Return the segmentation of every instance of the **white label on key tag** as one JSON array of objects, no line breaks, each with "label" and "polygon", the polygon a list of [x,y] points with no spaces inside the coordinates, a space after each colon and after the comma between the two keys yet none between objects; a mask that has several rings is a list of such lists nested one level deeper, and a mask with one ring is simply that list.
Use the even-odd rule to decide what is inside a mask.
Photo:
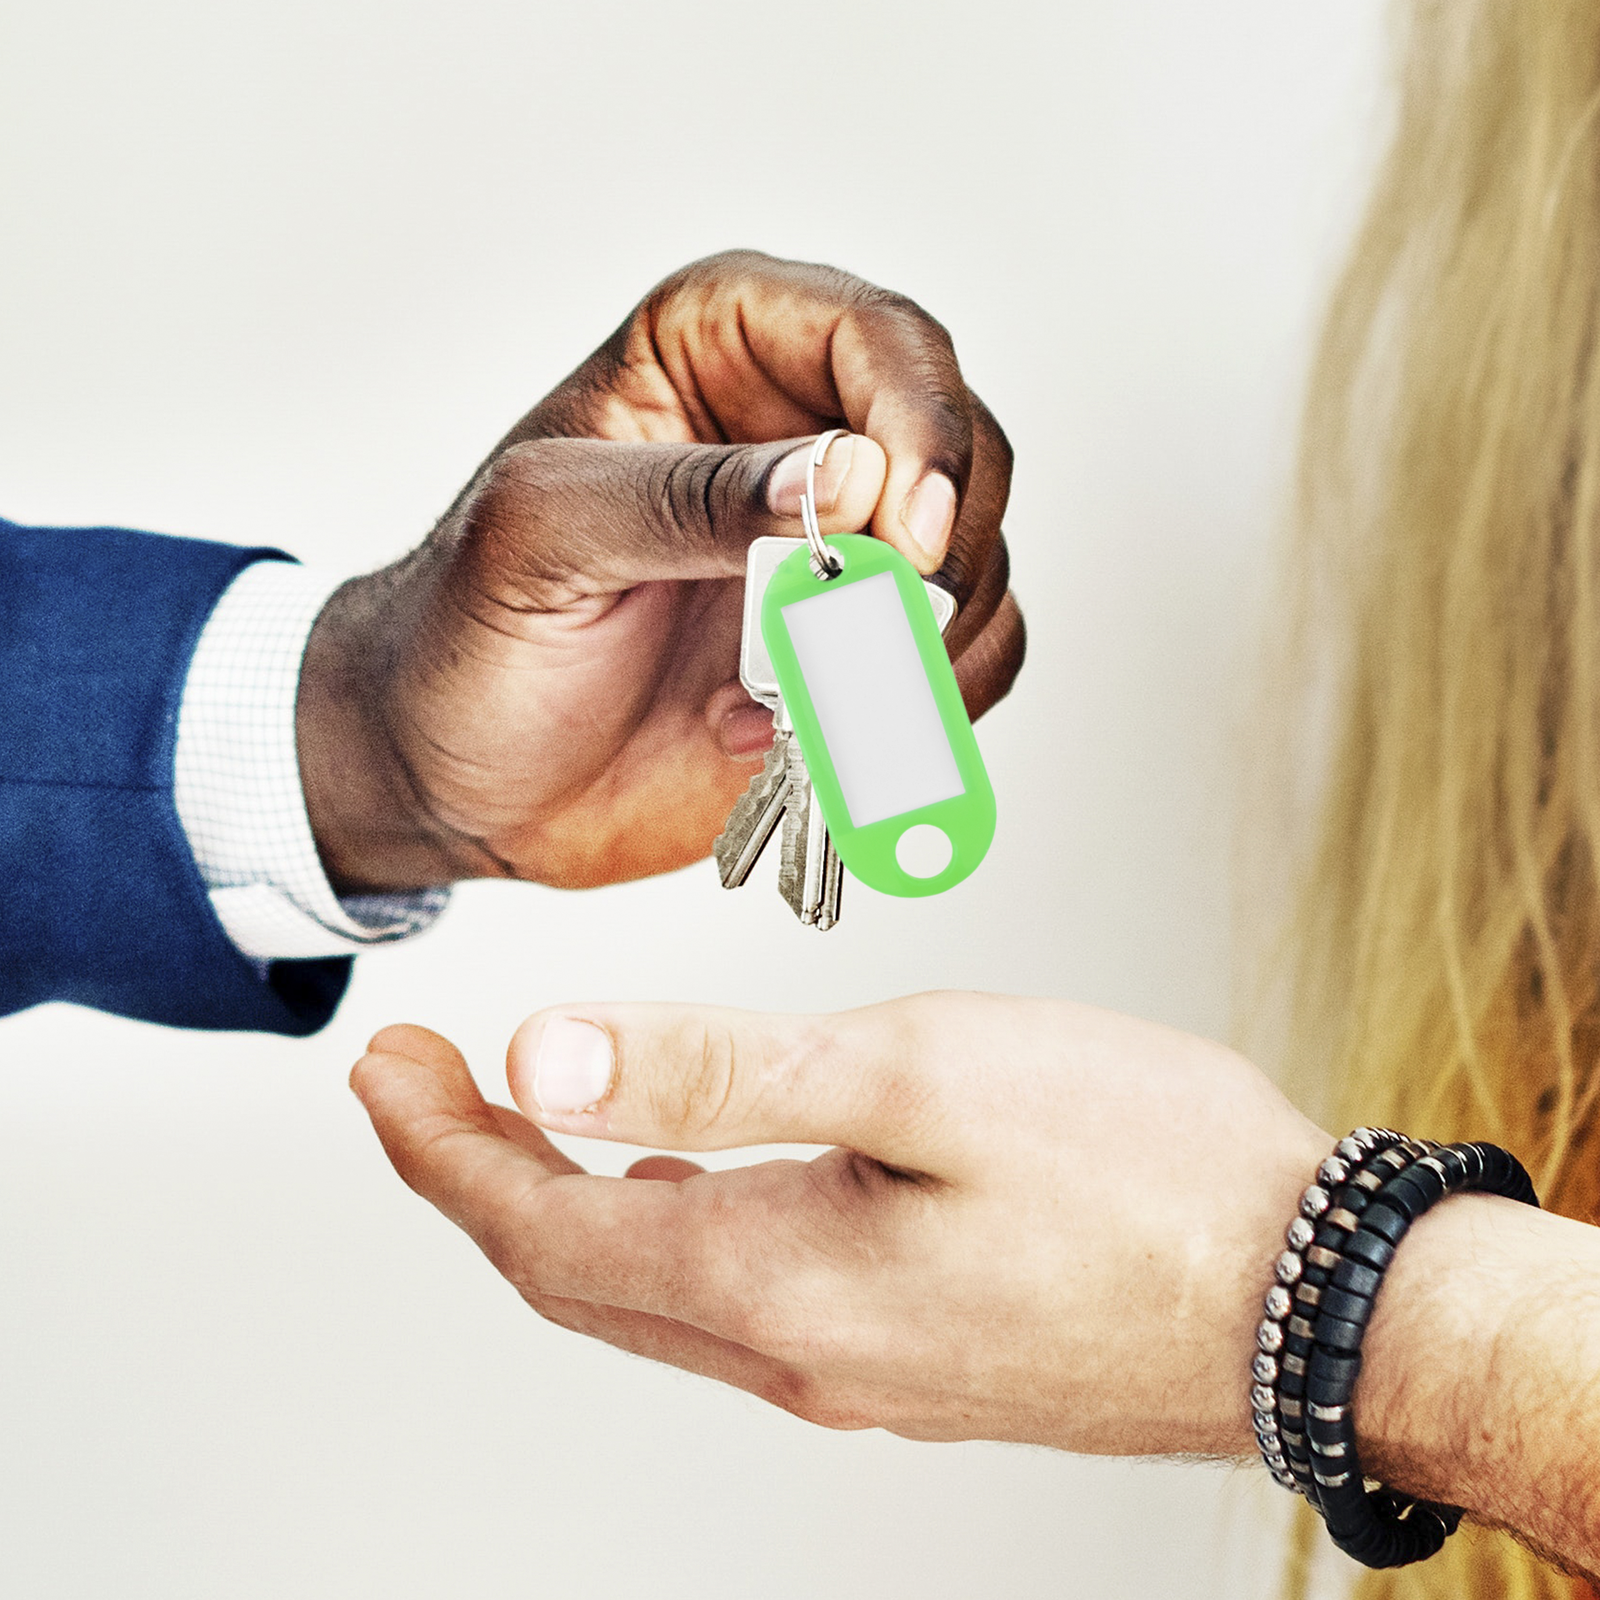
[{"label": "white label on key tag", "polygon": [[964,786],[892,574],[885,572],[785,606],[783,617],[853,825],[858,828],[963,794]]},{"label": "white label on key tag", "polygon": [[[747,692],[757,701],[775,710],[782,696],[761,628],[761,608],[766,589],[777,567],[797,548],[805,544],[805,539],[765,536],[754,540],[748,550],[740,660],[740,679]],[[956,602],[951,594],[936,583],[924,582],[941,635],[955,616]]]}]

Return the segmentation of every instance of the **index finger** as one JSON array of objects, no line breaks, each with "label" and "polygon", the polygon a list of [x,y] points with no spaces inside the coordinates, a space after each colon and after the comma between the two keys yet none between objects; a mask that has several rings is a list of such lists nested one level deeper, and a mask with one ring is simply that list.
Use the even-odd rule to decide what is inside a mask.
[{"label": "index finger", "polygon": [[[837,420],[877,441],[890,460],[885,489],[871,523],[873,534],[896,546],[926,573],[940,567],[975,468],[974,407],[946,328],[914,301],[829,266],[782,261],[753,252],[736,252],[696,263],[662,285],[641,307],[640,330],[674,381],[712,406],[717,426],[731,439],[771,425],[774,406],[787,402],[819,426]],[[705,331],[736,328],[745,356],[764,375],[773,392],[754,391],[746,384],[719,385],[705,369]],[[983,567],[973,551],[964,565]],[[986,538],[999,534],[996,518]],[[1008,453],[1002,475],[1009,481]],[[986,457],[993,440],[983,439]]]},{"label": "index finger", "polygon": [[703,1226],[697,1226],[679,1183],[590,1176],[529,1127],[514,1140],[502,1132],[500,1113],[482,1098],[459,1051],[428,1029],[409,1027],[383,1030],[352,1072],[351,1083],[400,1178],[471,1237],[497,1269],[526,1296],[578,1300],[691,1321],[718,1276],[708,1266],[716,1256],[716,1238]]}]

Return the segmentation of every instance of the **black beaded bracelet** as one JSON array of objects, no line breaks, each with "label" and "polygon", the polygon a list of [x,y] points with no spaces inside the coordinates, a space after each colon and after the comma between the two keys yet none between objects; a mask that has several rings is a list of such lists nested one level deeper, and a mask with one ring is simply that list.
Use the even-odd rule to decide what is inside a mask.
[{"label": "black beaded bracelet", "polygon": [[[1252,1398],[1259,1442],[1277,1480],[1306,1494],[1342,1550],[1370,1567],[1393,1567],[1425,1559],[1437,1552],[1462,1517],[1461,1509],[1418,1500],[1381,1487],[1369,1491],[1357,1455],[1351,1402],[1361,1367],[1361,1344],[1385,1273],[1412,1222],[1446,1195],[1460,1191],[1490,1192],[1536,1206],[1539,1202],[1527,1173],[1509,1152],[1483,1143],[1439,1147],[1380,1130],[1359,1129],[1339,1146],[1301,1202],[1301,1216],[1292,1223],[1258,1341],[1264,1354],[1275,1343],[1273,1381],[1263,1384],[1264,1363],[1252,1364]],[[1296,1284],[1291,1311],[1277,1294],[1288,1276]],[[1330,1194],[1326,1177],[1342,1184]],[[1353,1168],[1346,1150],[1359,1152]]]},{"label": "black beaded bracelet", "polygon": [[1321,1512],[1320,1486],[1316,1482],[1306,1430],[1310,1358],[1314,1347],[1315,1320],[1327,1298],[1340,1293],[1332,1281],[1344,1262],[1344,1250],[1373,1194],[1430,1147],[1387,1130],[1380,1131],[1381,1148],[1349,1175],[1347,1183],[1330,1197],[1330,1203],[1319,1219],[1312,1244],[1306,1252],[1307,1264],[1294,1292],[1294,1314],[1289,1320],[1285,1347],[1300,1352],[1299,1375],[1288,1369],[1280,1382],[1280,1406],[1285,1414],[1284,1435],[1298,1487]]}]

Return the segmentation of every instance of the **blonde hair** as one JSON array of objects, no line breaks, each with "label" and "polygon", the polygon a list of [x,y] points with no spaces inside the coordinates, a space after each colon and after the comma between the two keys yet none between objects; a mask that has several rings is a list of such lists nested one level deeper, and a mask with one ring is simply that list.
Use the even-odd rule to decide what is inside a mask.
[{"label": "blonde hair", "polygon": [[[1600,1152],[1595,1135],[1600,1004],[1600,197],[1600,5],[1593,0],[1413,0],[1404,8],[1395,134],[1320,344],[1305,420],[1293,605],[1303,638],[1342,646],[1319,657],[1324,687],[1333,678],[1337,723],[1296,932],[1292,1050],[1303,1100],[1330,1128],[1384,1122],[1440,1138],[1492,1138],[1525,1159],[1549,1205],[1600,1221]],[[1568,1597],[1573,1585],[1502,1536],[1478,1531],[1422,1567],[1363,1579],[1361,1600]]]}]

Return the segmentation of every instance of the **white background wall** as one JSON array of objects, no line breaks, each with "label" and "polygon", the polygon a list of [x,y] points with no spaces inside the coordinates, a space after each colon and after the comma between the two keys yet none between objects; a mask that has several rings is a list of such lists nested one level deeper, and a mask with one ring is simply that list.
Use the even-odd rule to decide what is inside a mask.
[{"label": "white background wall", "polygon": [[834,1008],[945,984],[1073,995],[1216,1034],[1228,1023],[1230,786],[1305,350],[1373,145],[1381,62],[1380,0],[1288,7],[1279,0],[853,0],[781,8],[751,0],[453,0],[0,0],[0,515],[43,522],[109,522],[283,546],[350,572],[387,560],[421,535],[495,437],[673,265],[733,243],[842,264],[918,297],[941,317],[1019,450],[1010,534],[1033,650],[1018,692],[982,728],[1002,825],[983,872],[939,902],[886,902],[852,885],[844,925],[826,938],[798,932],[767,880],[724,896],[708,863],[668,880],[579,896],[506,885],[469,887],[432,937],[362,964],[340,1017],[315,1041],[182,1035],[53,1007],[0,1023],[0,1595],[24,1597],[700,1596],[705,1597],[1239,1596],[1263,1590],[1259,1498],[1215,1470],[1087,1462],[1000,1446],[918,1447],[880,1435],[837,1436],[539,1324],[461,1237],[394,1179],[343,1079],[376,1025],[418,1019],[460,1039],[491,1086],[511,1027],[534,1006],[586,997],[695,998],[773,1008]]}]

